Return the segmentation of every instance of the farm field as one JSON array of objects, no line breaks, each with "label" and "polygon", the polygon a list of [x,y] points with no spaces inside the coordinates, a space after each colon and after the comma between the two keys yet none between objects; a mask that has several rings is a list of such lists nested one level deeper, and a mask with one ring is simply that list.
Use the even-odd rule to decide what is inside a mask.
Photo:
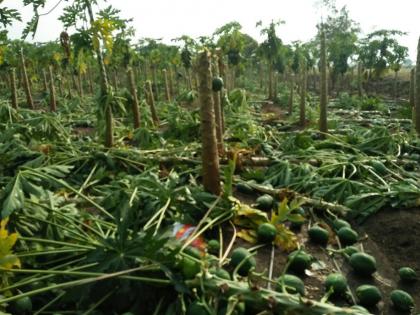
[{"label": "farm field", "polygon": [[409,60],[409,49],[400,42],[406,32],[387,28],[364,34],[347,9],[336,6],[334,1],[320,1],[325,13],[312,40],[287,43],[282,40],[282,21],[256,24],[263,38],[259,42],[245,32],[239,22],[230,22],[200,38],[184,35],[166,43],[160,39],[144,38],[137,40],[131,22],[108,3],[80,0],[69,1],[59,19],[64,28],[50,42],[30,42],[48,0],[23,1],[36,12],[23,31],[25,39],[13,39],[9,33],[22,18],[19,11],[0,3],[0,125],[0,314],[106,315],[175,314],[197,315],[288,314],[420,314],[420,71],[420,39],[417,60]]}]

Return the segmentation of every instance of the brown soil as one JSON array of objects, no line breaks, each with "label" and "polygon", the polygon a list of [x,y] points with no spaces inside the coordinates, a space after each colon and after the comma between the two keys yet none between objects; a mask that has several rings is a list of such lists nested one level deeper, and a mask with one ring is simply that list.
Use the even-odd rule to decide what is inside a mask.
[{"label": "brown soil", "polygon": [[[380,266],[383,270],[382,274],[386,276],[392,283],[391,287],[387,286],[383,286],[383,290],[384,296],[388,296],[393,289],[398,288],[406,291],[411,294],[415,301],[417,307],[415,311],[420,312],[420,280],[410,285],[399,283],[398,269],[402,267],[411,267],[420,275],[420,208],[415,209],[399,210],[394,209],[384,210],[380,212],[368,219],[361,229],[369,235],[370,239],[368,246],[374,253]],[[384,314],[397,314],[389,306],[389,301],[386,300],[385,310]]]},{"label": "brown soil", "polygon": [[[384,210],[373,216],[358,228],[361,241],[359,245],[365,252],[374,256],[378,264],[378,271],[373,278],[360,277],[354,273],[346,260],[340,255],[333,255],[325,248],[309,242],[307,232],[308,226],[304,225],[300,231],[295,231],[305,251],[315,257],[316,261],[304,276],[300,275],[305,284],[306,290],[306,297],[317,300],[321,299],[325,293],[324,281],[327,275],[333,272],[341,272],[346,276],[353,295],[353,297],[357,287],[363,284],[372,284],[379,287],[383,295],[383,300],[376,308],[368,310],[374,314],[396,315],[400,314],[393,309],[389,300],[390,292],[396,288],[404,290],[411,294],[415,301],[417,307],[416,312],[420,311],[420,280],[411,285],[401,284],[398,277],[398,268],[405,266],[411,267],[420,275],[420,209],[404,210],[397,210],[393,209],[388,211]],[[257,272],[264,272],[268,275],[271,257],[272,247],[268,245],[259,249],[256,257],[257,265]],[[282,273],[285,266],[288,254],[279,248],[275,248],[274,257],[273,279],[277,279]],[[238,192],[234,195],[243,202],[252,205],[257,195],[247,195]],[[342,298],[331,300],[338,305],[347,306],[352,305],[352,301]],[[235,246],[253,247],[240,239],[237,239]],[[334,236],[329,241],[329,248],[337,248],[337,243]],[[260,285],[266,287],[267,283],[261,281]],[[231,231],[228,231],[228,238],[230,241]],[[321,220],[314,216],[315,221]]]}]

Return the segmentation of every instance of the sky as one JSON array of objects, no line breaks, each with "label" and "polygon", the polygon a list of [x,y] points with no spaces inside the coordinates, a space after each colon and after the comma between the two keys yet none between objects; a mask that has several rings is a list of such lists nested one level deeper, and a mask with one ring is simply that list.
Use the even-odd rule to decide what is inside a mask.
[{"label": "sky", "polygon": [[[286,23],[278,28],[278,35],[286,44],[296,40],[307,41],[314,37],[316,30],[316,24],[321,21],[322,13],[316,3],[320,0],[214,0],[210,1],[196,0],[153,0],[149,1],[135,0],[109,0],[105,3],[101,2],[101,7],[111,5],[121,10],[121,16],[125,18],[133,18],[132,26],[136,29],[136,37],[162,38],[167,44],[172,39],[185,34],[194,37],[205,35],[210,35],[219,27],[234,20],[239,22],[243,27],[244,32],[261,41],[260,30],[255,27],[256,23],[261,20],[265,26],[272,20],[284,20]],[[349,9],[351,18],[360,24],[361,29],[365,34],[378,29],[397,29],[409,33],[399,41],[409,48],[409,56],[412,60],[416,59],[417,42],[420,35],[420,0],[336,0],[338,9],[345,5]],[[69,1],[61,1],[60,5],[49,15],[41,17],[37,33],[34,40],[43,42],[57,39],[63,28],[57,18]],[[20,1],[14,0],[4,0],[3,5],[18,9],[22,14],[25,21],[29,20],[33,13],[30,7],[24,8]],[[16,23],[10,30],[11,37],[19,39],[23,27],[23,23]],[[47,5],[40,13],[47,12],[61,0],[47,0]]]}]

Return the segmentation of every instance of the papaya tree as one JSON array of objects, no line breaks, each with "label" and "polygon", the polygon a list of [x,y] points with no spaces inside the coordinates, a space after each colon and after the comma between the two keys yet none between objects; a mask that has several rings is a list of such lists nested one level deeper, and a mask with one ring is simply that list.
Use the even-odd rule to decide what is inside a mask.
[{"label": "papaya tree", "polygon": [[282,63],[281,47],[283,46],[281,39],[277,36],[276,31],[276,27],[284,23],[283,21],[271,21],[267,27],[263,27],[261,21],[257,23],[257,26],[262,27],[261,34],[267,37],[260,45],[260,53],[262,57],[266,60],[268,67],[268,99],[273,100],[275,98],[273,85],[274,81],[274,69],[276,64],[281,67],[285,64]]},{"label": "papaya tree", "polygon": [[[367,80],[366,85],[368,90],[371,77],[380,78],[391,65],[391,63],[400,63],[400,61],[394,59],[398,54],[398,49],[403,56],[405,48],[398,48],[398,37],[405,35],[407,33],[397,30],[387,30],[384,29],[376,31],[369,34],[359,42],[359,60],[364,68],[367,72]],[[397,48],[397,54],[395,54],[395,48]]]},{"label": "papaya tree", "polygon": [[416,87],[415,92],[415,128],[417,132],[418,136],[420,136],[420,69],[420,37],[419,39],[417,49],[417,57],[416,68],[415,83]]},{"label": "papaya tree", "polygon": [[209,51],[206,49],[200,53],[198,59],[199,91],[200,106],[201,126],[202,152],[203,184],[205,190],[216,195],[220,195],[221,191],[219,169],[219,163],[217,143],[214,104],[213,100],[212,83],[213,77],[211,69],[211,56]]},{"label": "papaya tree", "polygon": [[313,68],[314,64],[314,58],[312,54],[312,43],[308,42],[310,43],[305,43],[301,45],[301,55],[299,69],[300,67],[300,93],[299,120],[301,127],[305,127],[306,123],[306,99],[307,95],[308,75],[308,71]]},{"label": "papaya tree", "polygon": [[216,29],[213,35],[216,39],[217,48],[218,46],[227,57],[228,65],[232,70],[228,72],[229,74],[229,78],[226,78],[227,88],[232,90],[236,84],[235,82],[238,75],[238,70],[242,57],[243,50],[245,46],[245,36],[241,31],[242,27],[240,23],[234,21],[226,24]]},{"label": "papaya tree", "polygon": [[395,102],[396,102],[398,95],[398,74],[401,69],[403,64],[405,60],[408,55],[408,48],[399,44],[395,39],[394,41],[392,41],[388,56],[388,61],[390,68],[394,73],[394,80],[393,93]]},{"label": "papaya tree", "polygon": [[65,28],[75,27],[78,31],[80,29],[86,31],[92,43],[92,47],[98,61],[100,81],[100,95],[98,101],[98,126],[102,127],[100,130],[104,138],[104,143],[106,147],[113,147],[113,110],[119,101],[115,97],[110,84],[106,67],[106,63],[112,51],[114,42],[112,33],[125,27],[127,20],[119,19],[119,10],[114,9],[110,6],[103,10],[99,11],[95,17],[93,10],[93,5],[97,5],[97,1],[78,0],[74,0],[73,3],[65,8],[64,12],[60,18]]},{"label": "papaya tree", "polygon": [[289,81],[290,85],[289,90],[288,111],[289,115],[291,115],[293,111],[294,96],[295,84],[295,78],[298,74],[301,69],[302,69],[303,55],[302,50],[300,46],[300,42],[295,42],[294,45],[294,50],[290,49],[289,52],[289,60],[290,76]]},{"label": "papaya tree", "polygon": [[416,98],[415,92],[416,86],[415,79],[416,73],[416,69],[414,68],[412,68],[410,72],[410,83],[409,100],[410,106],[412,113],[412,119],[413,125],[415,125],[416,119],[416,103],[415,96]]},{"label": "papaya tree", "polygon": [[359,25],[350,18],[348,9],[344,6],[339,10],[333,5],[326,20],[323,24],[324,30],[326,37],[326,41],[328,56],[327,55],[328,62],[331,67],[331,91],[335,90],[337,86],[337,81],[340,77],[342,81],[345,74],[349,69],[349,64],[350,58],[357,52],[357,46],[358,34],[360,31]]},{"label": "papaya tree", "polygon": [[190,91],[192,88],[192,83],[191,72],[193,55],[195,50],[196,45],[197,45],[195,40],[189,36],[185,35],[182,36],[174,39],[171,41],[178,42],[182,42],[182,44],[180,54],[181,63],[182,63],[184,70],[184,74],[187,87]]},{"label": "papaya tree", "polygon": [[320,109],[319,128],[323,135],[328,132],[327,117],[328,90],[327,62],[327,54],[326,39],[326,35],[321,24],[320,35],[320,70],[321,74],[320,97]]}]

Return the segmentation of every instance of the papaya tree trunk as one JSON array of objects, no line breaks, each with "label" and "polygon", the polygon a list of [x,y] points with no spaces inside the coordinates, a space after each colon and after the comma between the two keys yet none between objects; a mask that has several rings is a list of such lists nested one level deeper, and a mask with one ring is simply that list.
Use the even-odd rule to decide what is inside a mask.
[{"label": "papaya tree trunk", "polygon": [[79,70],[78,75],[78,80],[79,94],[82,99],[84,97],[84,93],[83,82],[82,74]]},{"label": "papaya tree trunk", "polygon": [[73,83],[72,85],[73,79],[73,75],[70,75],[71,79],[70,81],[67,77],[66,83],[67,81],[68,95],[69,99],[72,99],[73,95],[72,88],[74,85]]},{"label": "papaya tree trunk", "polygon": [[155,65],[154,64],[152,68],[153,82],[152,90],[154,93],[154,100],[157,101],[159,100],[159,87],[158,83],[157,68],[156,70],[157,66]]},{"label": "papaya tree trunk", "polygon": [[[223,134],[222,126],[221,109],[221,99],[220,92],[218,91],[213,91],[214,113],[215,111],[215,124],[216,130],[217,146],[219,154],[219,155],[223,155],[224,151]],[[218,63],[218,57],[214,55],[213,62],[214,60],[213,66],[214,64],[213,70],[214,68],[214,76],[219,76]]]},{"label": "papaya tree trunk", "polygon": [[115,91],[117,91],[119,88],[119,83],[118,79],[117,70],[114,70],[113,73],[113,83]]},{"label": "papaya tree trunk", "polygon": [[35,108],[32,96],[30,83],[29,80],[25,63],[25,60],[22,48],[20,52],[20,56],[22,67],[22,74],[23,78],[25,94],[26,94],[26,98],[28,106],[32,109],[36,109]]},{"label": "papaya tree trunk", "polygon": [[357,77],[358,95],[360,99],[363,95],[362,80],[362,67],[361,63],[358,63],[357,72]]},{"label": "papaya tree trunk", "polygon": [[366,89],[365,87],[366,93],[369,97],[370,93],[370,89],[371,75],[371,70],[370,68],[367,72]]},{"label": "papaya tree trunk", "polygon": [[273,101],[277,99],[278,89],[279,74],[276,70],[273,75],[274,75],[273,90]]},{"label": "papaya tree trunk", "polygon": [[64,85],[63,81],[64,79],[63,74],[62,72],[58,74],[59,90],[60,97],[64,97]]},{"label": "papaya tree trunk", "polygon": [[292,72],[290,75],[289,83],[290,82],[289,92],[288,107],[288,114],[291,115],[292,115],[293,111],[294,95],[294,76]]},{"label": "papaya tree trunk", "polygon": [[268,70],[268,74],[269,78],[268,83],[268,98],[269,100],[273,100],[273,66],[271,60],[269,61]]},{"label": "papaya tree trunk", "polygon": [[418,136],[420,136],[420,37],[419,40],[417,50],[416,75],[415,78],[416,85],[415,96],[416,103],[415,108],[415,128],[417,132]]},{"label": "papaya tree trunk", "polygon": [[306,123],[306,103],[307,83],[307,72],[306,65],[304,65],[302,71],[301,86],[300,93],[301,91],[300,100],[300,123],[301,127],[305,127]]},{"label": "papaya tree trunk", "polygon": [[397,103],[398,93],[398,71],[395,71],[394,74],[393,91],[394,89],[393,93],[394,91],[393,95],[394,97],[394,101],[395,105]]},{"label": "papaya tree trunk", "polygon": [[[108,77],[105,66],[101,49],[100,44],[96,49],[96,55],[98,63],[101,82],[100,87],[101,87],[100,98],[100,105],[102,108],[100,109],[104,111],[105,121],[105,137],[104,142],[105,146],[109,148],[113,146],[113,116],[112,109],[107,100],[110,88]],[[89,14],[91,24],[93,25],[95,21],[91,4],[92,3],[86,0],[87,7]]]},{"label": "papaya tree trunk", "polygon": [[[224,101],[223,101],[227,92],[225,87],[222,87],[222,89],[220,92],[220,101],[221,99],[220,108],[221,124],[222,136],[225,132],[225,124],[224,105]],[[225,79],[226,75],[225,70],[225,65],[223,61],[223,55],[221,50],[219,50],[218,53],[218,65],[219,75],[226,83]]]},{"label": "papaya tree trunk", "polygon": [[169,84],[169,92],[172,98],[176,96],[174,85],[173,71],[171,66],[169,66],[168,74]]},{"label": "papaya tree trunk", "polygon": [[54,82],[53,69],[51,65],[49,68],[49,76],[50,84],[49,88],[50,94],[50,109],[53,113],[54,112],[57,110],[56,95],[56,94]]},{"label": "papaya tree trunk", "polygon": [[324,31],[322,31],[321,38],[320,64],[321,68],[321,80],[320,103],[320,109],[319,128],[322,133],[328,133],[327,118],[327,113],[328,91],[328,86],[327,82],[328,80],[327,73],[326,50],[326,40]]},{"label": "papaya tree trunk", "polygon": [[163,73],[165,86],[165,93],[166,101],[169,102],[171,101],[171,96],[170,89],[169,85],[168,74],[166,69],[163,69]]},{"label": "papaya tree trunk", "polygon": [[147,102],[150,108],[154,125],[156,128],[159,124],[159,120],[156,109],[155,104],[154,96],[152,88],[152,84],[150,80],[147,80],[146,83],[147,98]]},{"label": "papaya tree trunk", "polygon": [[10,72],[11,93],[11,102],[12,108],[17,109],[18,109],[18,99],[17,95],[16,78],[16,73],[14,68],[12,68]]},{"label": "papaya tree trunk", "polygon": [[92,96],[94,93],[94,86],[92,74],[92,71],[90,67],[87,68],[87,73],[89,84],[89,91]]},{"label": "papaya tree trunk", "polygon": [[206,49],[198,55],[199,91],[200,108],[201,122],[202,155],[203,181],[204,189],[208,192],[218,195],[221,193],[220,177],[219,172],[219,159],[217,149],[217,145],[214,107],[212,93],[212,78],[210,56],[210,54]]},{"label": "papaya tree trunk", "polygon": [[24,78],[23,71],[22,67],[20,67],[18,73],[18,89],[24,89]]},{"label": "papaya tree trunk", "polygon": [[43,91],[44,93],[48,93],[49,88],[48,85],[47,73],[45,69],[42,70],[43,84]]},{"label": "papaya tree trunk", "polygon": [[192,85],[191,81],[190,70],[186,68],[184,68],[185,78],[186,86],[188,90],[192,90]]},{"label": "papaya tree trunk", "polygon": [[174,95],[178,95],[180,90],[180,82],[178,74],[179,73],[177,72],[181,70],[178,70],[175,66],[174,69],[174,76],[173,78],[175,82],[174,83],[174,87],[175,91]]},{"label": "papaya tree trunk", "polygon": [[410,72],[410,92],[409,97],[410,107],[412,112],[412,116],[413,126],[415,123],[415,112],[416,114],[415,107],[415,90],[416,84],[415,82],[416,70],[414,67]]},{"label": "papaya tree trunk", "polygon": [[195,74],[194,77],[194,88],[197,92],[199,88],[199,81],[198,74]]},{"label": "papaya tree trunk", "polygon": [[81,96],[80,89],[78,84],[74,73],[72,71],[71,75],[71,79],[72,85],[74,90],[76,90],[78,95],[79,95],[80,98]]},{"label": "papaya tree trunk", "polygon": [[131,94],[131,103],[133,115],[133,119],[134,129],[136,129],[140,127],[140,117],[139,104],[135,79],[134,74],[132,68],[129,68],[127,72],[128,76]]},{"label": "papaya tree trunk", "polygon": [[143,66],[143,73],[144,71],[145,80],[146,82],[149,78],[150,80],[150,73],[149,75],[150,69],[148,60],[145,60]]}]

